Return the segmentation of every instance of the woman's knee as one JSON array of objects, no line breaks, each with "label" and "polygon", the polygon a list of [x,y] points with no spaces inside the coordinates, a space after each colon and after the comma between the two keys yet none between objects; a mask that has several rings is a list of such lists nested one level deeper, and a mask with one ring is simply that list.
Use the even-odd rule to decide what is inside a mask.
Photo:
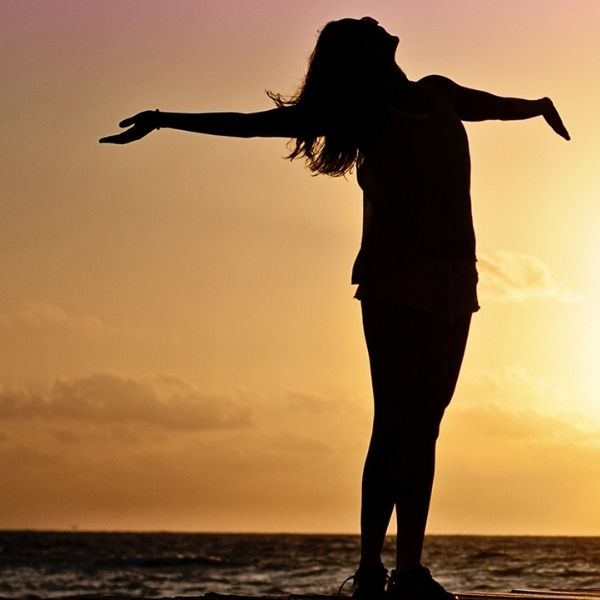
[{"label": "woman's knee", "polygon": [[369,449],[369,453],[373,454],[379,457],[387,457],[390,461],[395,463],[407,456],[429,453],[435,446],[439,433],[439,422],[436,420],[424,423],[413,423],[409,426],[403,427],[388,427],[374,428]]},{"label": "woman's knee", "polygon": [[387,443],[397,443],[401,440],[426,439],[437,439],[440,425],[447,403],[438,398],[435,402],[429,398],[414,399],[411,403],[399,403],[395,406],[389,406],[383,409],[376,408],[373,424],[373,436]]}]

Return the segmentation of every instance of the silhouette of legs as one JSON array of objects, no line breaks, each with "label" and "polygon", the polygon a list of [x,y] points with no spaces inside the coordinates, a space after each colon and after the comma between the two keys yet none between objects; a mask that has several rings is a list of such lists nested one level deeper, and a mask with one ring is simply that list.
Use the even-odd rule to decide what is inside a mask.
[{"label": "silhouette of legs", "polygon": [[423,310],[380,299],[363,299],[361,303],[365,336],[369,356],[375,405],[372,435],[363,472],[361,520],[361,566],[372,568],[382,563],[380,557],[392,511],[396,508],[397,528],[397,570],[411,569],[420,563],[435,468],[435,447],[443,414],[453,394],[463,357],[471,318],[470,313],[450,318],[437,316]]}]

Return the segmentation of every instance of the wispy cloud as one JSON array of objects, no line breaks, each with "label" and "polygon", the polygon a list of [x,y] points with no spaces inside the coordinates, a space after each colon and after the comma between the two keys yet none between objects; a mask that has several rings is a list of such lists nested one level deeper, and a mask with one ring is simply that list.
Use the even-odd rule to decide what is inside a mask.
[{"label": "wispy cloud", "polygon": [[177,345],[181,343],[181,335],[174,330],[150,333],[147,329],[116,323],[92,314],[79,313],[56,304],[40,301],[27,301],[4,307],[0,314],[0,335],[15,335],[19,338],[27,336],[38,340],[43,337],[54,340],[72,340],[90,345],[101,343],[123,342],[138,344],[146,344],[150,341]]},{"label": "wispy cloud", "polygon": [[82,378],[58,379],[46,390],[42,392],[26,389],[0,389],[0,419],[15,418],[41,418],[51,421],[73,421],[96,424],[113,424],[146,425],[169,430],[200,430],[244,428],[251,424],[251,410],[246,404],[231,398],[219,398],[202,392],[185,380],[170,376],[156,376],[149,378],[133,378],[111,373],[97,373]]},{"label": "wispy cloud", "polygon": [[555,279],[547,265],[537,257],[504,251],[498,251],[492,255],[483,255],[479,257],[478,268],[480,276],[480,289],[482,296],[486,296],[502,302],[518,302],[535,298],[557,300],[561,302],[582,302],[582,296],[570,290]]},{"label": "wispy cloud", "polygon": [[[600,521],[595,501],[600,491],[600,424],[594,414],[583,414],[569,390],[563,389],[544,378],[531,373],[521,365],[495,371],[466,373],[443,425],[438,464],[437,495],[436,501],[450,523],[462,522],[468,527],[477,522],[477,530],[498,533],[512,532],[529,533],[535,531],[562,534],[577,532],[588,534],[598,531]],[[436,526],[436,511],[431,525]]]},{"label": "wispy cloud", "polygon": [[121,334],[134,335],[131,329],[118,328],[103,321],[99,317],[88,315],[76,315],[68,313],[63,307],[43,302],[26,302],[0,314],[0,327],[7,328],[11,327],[17,328],[21,331],[25,330],[55,332],[61,331],[79,335],[96,341],[104,337]]},{"label": "wispy cloud", "polygon": [[568,446],[593,443],[600,451],[600,444],[596,443],[600,432],[600,423],[591,416],[582,415],[573,409],[573,400],[567,392],[554,386],[544,378],[533,376],[523,365],[513,365],[500,370],[465,374],[465,378],[459,398],[450,412],[453,426],[461,430],[470,429],[470,436],[481,437],[487,444],[491,439],[503,440],[503,444],[526,444],[531,447]]}]

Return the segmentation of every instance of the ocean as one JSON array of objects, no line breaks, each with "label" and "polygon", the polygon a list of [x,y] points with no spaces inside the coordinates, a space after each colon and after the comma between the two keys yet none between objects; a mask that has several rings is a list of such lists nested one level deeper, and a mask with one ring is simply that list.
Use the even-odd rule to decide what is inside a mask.
[{"label": "ocean", "polygon": [[[0,531],[0,598],[28,598],[83,594],[144,596],[148,597],[201,595],[209,591],[234,594],[271,595],[298,593],[336,594],[340,583],[355,571],[360,539],[353,535],[165,533],[58,532]],[[441,583],[454,592],[479,591],[501,591],[524,588],[580,589],[600,588],[600,537],[573,537],[427,536],[424,561]],[[384,561],[387,567],[392,566],[394,538],[387,539]]]}]

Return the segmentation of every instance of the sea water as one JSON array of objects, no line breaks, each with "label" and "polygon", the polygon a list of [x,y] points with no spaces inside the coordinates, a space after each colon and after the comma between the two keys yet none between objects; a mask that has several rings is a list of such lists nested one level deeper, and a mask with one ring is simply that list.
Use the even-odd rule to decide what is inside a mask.
[{"label": "sea water", "polygon": [[[0,532],[0,598],[50,597],[79,594],[149,596],[201,595],[209,591],[232,594],[265,595],[283,595],[298,593],[336,594],[340,583],[355,570],[359,547],[359,537],[351,535],[228,534],[178,533],[20,532]],[[600,538],[578,537],[427,536],[423,561],[442,584],[452,591],[503,591],[522,588],[552,588],[557,589],[600,588]],[[394,538],[388,538],[384,555],[385,566],[392,567]]]}]

